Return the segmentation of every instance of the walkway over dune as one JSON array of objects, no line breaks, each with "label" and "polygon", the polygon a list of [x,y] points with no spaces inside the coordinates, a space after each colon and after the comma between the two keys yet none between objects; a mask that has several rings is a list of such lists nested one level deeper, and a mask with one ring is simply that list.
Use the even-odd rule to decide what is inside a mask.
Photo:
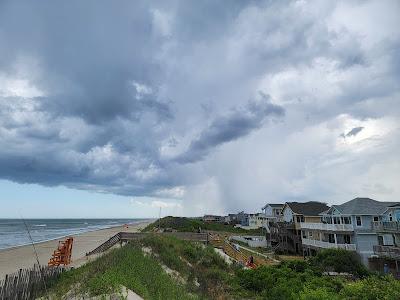
[{"label": "walkway over dune", "polygon": [[121,232],[118,233],[96,248],[85,255],[87,256],[100,253],[105,251],[109,249],[116,244],[119,243],[137,240],[141,239],[149,235],[153,235],[172,236],[183,240],[192,241],[203,242],[208,243],[209,239],[208,237],[208,233],[203,233],[181,232],[174,232],[152,233],[147,233],[139,232],[141,233]]}]

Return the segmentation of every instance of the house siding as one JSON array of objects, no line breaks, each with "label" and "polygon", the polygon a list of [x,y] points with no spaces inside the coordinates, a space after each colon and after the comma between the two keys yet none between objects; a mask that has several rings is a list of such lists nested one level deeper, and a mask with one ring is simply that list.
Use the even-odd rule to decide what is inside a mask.
[{"label": "house siding", "polygon": [[291,207],[286,206],[284,210],[283,211],[283,221],[286,222],[292,222],[293,220],[293,211],[289,208]]},{"label": "house siding", "polygon": [[357,221],[356,223],[357,218],[358,217],[354,215],[352,217],[351,215],[352,221],[352,223],[354,227],[355,231],[372,231],[372,226],[373,216],[357,216],[359,217],[361,217],[361,226],[357,226]]},{"label": "house siding", "polygon": [[273,214],[272,207],[268,205],[265,209],[264,213],[265,213],[266,216],[273,216]]},{"label": "house siding", "polygon": [[357,251],[360,255],[362,259],[362,262],[366,265],[368,265],[368,258],[372,255],[374,254],[373,247],[375,245],[377,245],[377,238],[376,234],[372,233],[368,234],[357,234],[355,237]]}]

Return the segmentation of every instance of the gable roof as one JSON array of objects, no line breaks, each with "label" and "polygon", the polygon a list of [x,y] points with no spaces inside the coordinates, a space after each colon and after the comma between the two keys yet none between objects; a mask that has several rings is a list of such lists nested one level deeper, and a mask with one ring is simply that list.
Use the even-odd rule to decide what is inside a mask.
[{"label": "gable roof", "polygon": [[283,204],[269,204],[270,206],[276,208],[282,207],[285,205]]},{"label": "gable roof", "polygon": [[267,206],[271,206],[273,208],[283,208],[284,204],[280,204],[274,203],[271,204],[270,203],[266,204],[263,208],[262,206],[262,210],[266,208]]},{"label": "gable roof", "polygon": [[336,205],[332,206],[333,207],[343,214],[350,215],[377,215],[382,214],[386,210],[388,206],[395,205],[397,204],[393,202],[384,202],[378,201],[368,198],[356,198],[351,200],[340,205]]},{"label": "gable roof", "polygon": [[299,214],[307,216],[317,216],[322,212],[327,211],[329,208],[326,203],[319,202],[315,201],[311,201],[307,202],[303,202],[305,203],[297,202],[286,202],[286,204],[295,214]]}]

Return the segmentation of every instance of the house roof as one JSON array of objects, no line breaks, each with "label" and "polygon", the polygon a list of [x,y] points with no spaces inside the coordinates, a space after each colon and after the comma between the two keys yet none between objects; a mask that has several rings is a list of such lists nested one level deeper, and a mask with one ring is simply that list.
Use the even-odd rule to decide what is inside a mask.
[{"label": "house roof", "polygon": [[282,207],[285,205],[283,204],[269,204],[270,206],[276,208]]},{"label": "house roof", "polygon": [[395,205],[399,205],[399,203],[377,201],[369,198],[356,198],[351,200],[340,205],[335,205],[331,207],[333,207],[343,214],[350,215],[369,215],[382,214],[387,208],[387,207]]},{"label": "house roof", "polygon": [[284,204],[270,203],[267,204],[263,207],[261,208],[264,209],[268,206],[270,206],[274,208],[281,208],[285,205]]},{"label": "house roof", "polygon": [[326,203],[323,203],[315,201],[311,201],[307,202],[303,202],[305,203],[297,202],[288,202],[286,203],[294,213],[303,215],[308,216],[317,216],[322,212],[327,211],[329,208]]}]

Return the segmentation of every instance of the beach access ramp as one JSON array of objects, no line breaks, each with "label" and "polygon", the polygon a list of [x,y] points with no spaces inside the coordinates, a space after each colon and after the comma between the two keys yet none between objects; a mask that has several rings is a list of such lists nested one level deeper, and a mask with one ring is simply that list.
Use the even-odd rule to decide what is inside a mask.
[{"label": "beach access ramp", "polygon": [[156,235],[167,236],[172,236],[183,240],[200,242],[207,243],[209,242],[209,234],[207,233],[178,232],[149,233],[137,232],[139,233],[123,232],[119,232],[97,247],[93,250],[85,254],[88,256],[95,254],[101,253],[109,249],[118,243],[120,243],[132,241],[139,240],[149,235],[153,235],[158,236]]}]

